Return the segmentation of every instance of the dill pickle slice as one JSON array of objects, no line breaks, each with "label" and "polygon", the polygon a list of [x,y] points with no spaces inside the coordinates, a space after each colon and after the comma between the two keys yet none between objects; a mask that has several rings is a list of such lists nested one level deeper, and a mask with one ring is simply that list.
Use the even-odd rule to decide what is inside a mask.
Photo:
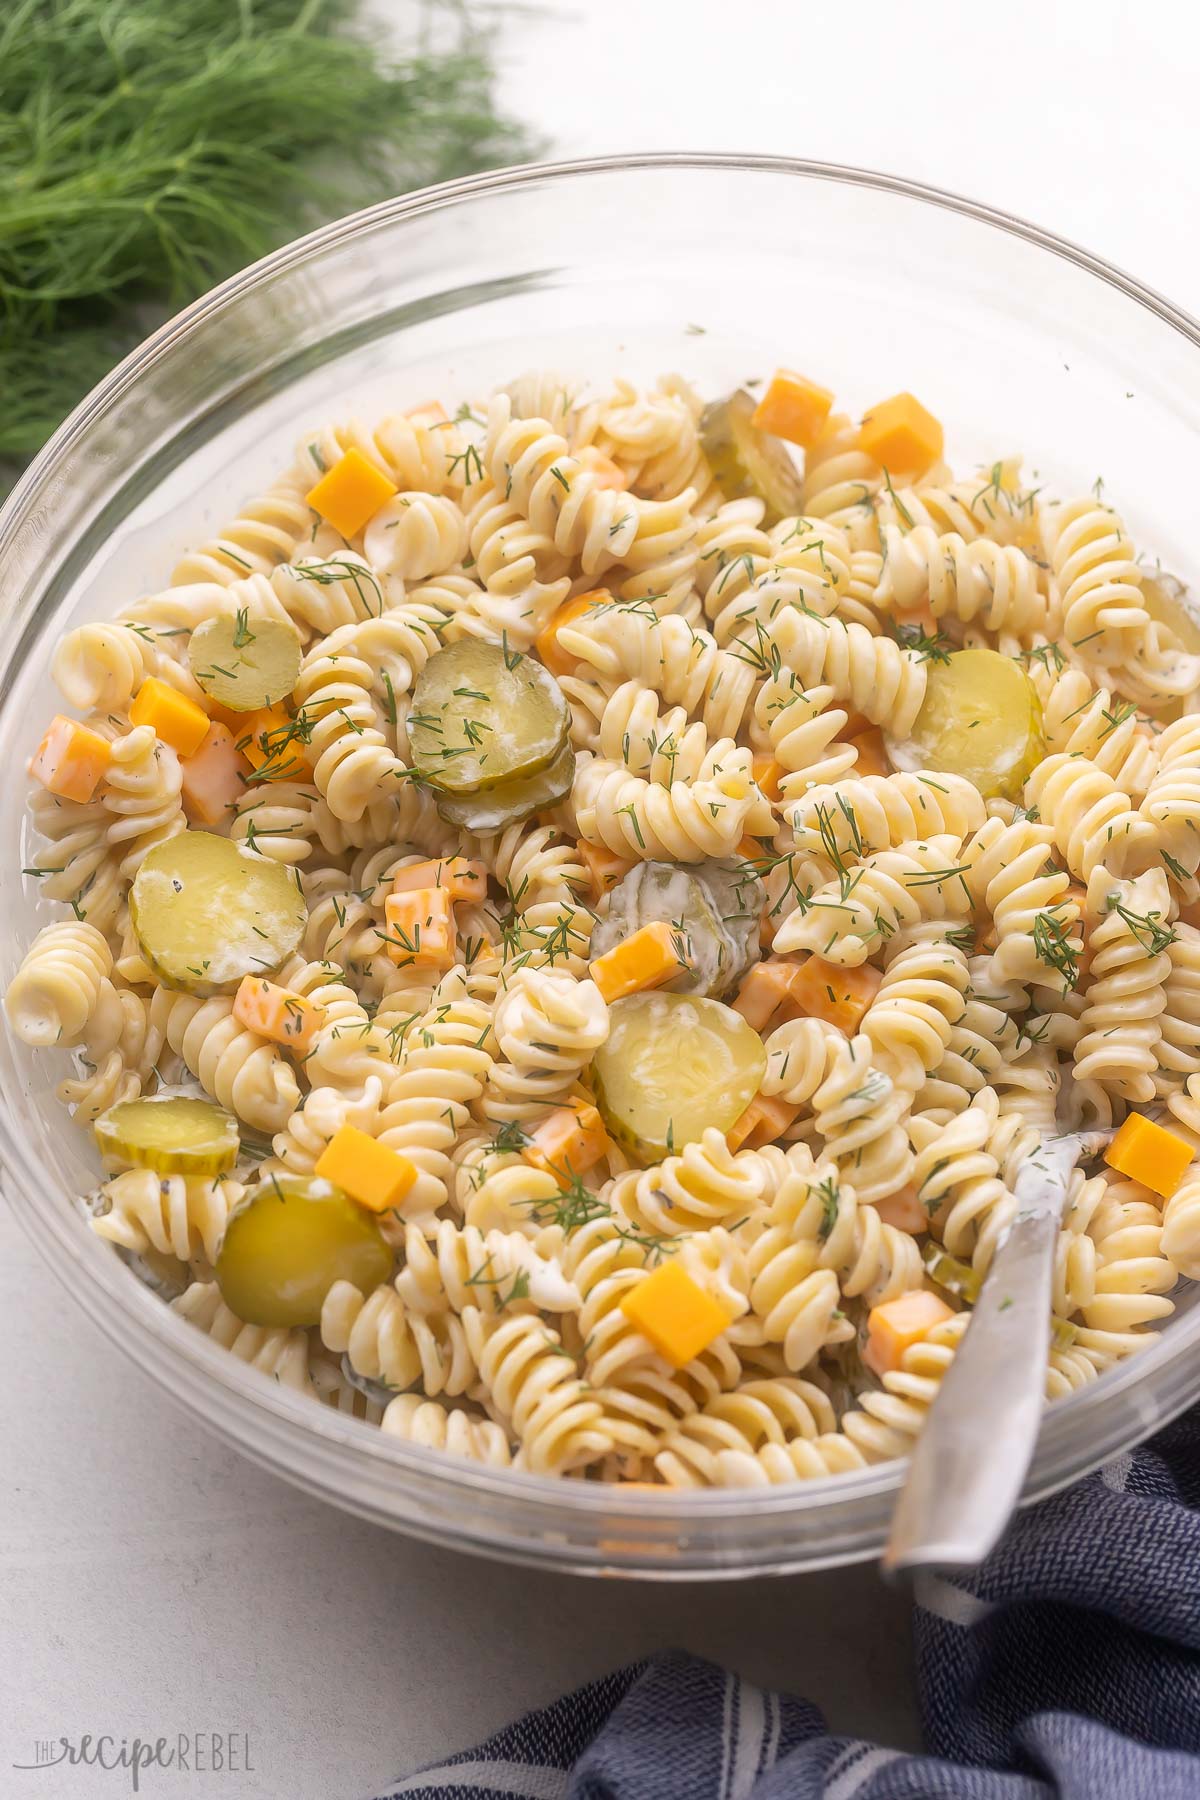
[{"label": "dill pickle slice", "polygon": [[758,1091],[766,1069],[767,1055],[757,1032],[734,1010],[713,999],[658,990],[628,996],[609,1006],[610,1035],[593,1057],[592,1072],[597,1104],[612,1134],[644,1162],[655,1162],[699,1139],[707,1127],[728,1131]]},{"label": "dill pickle slice", "polygon": [[226,1173],[235,1166],[240,1148],[239,1128],[234,1118],[210,1100],[182,1095],[160,1095],[119,1103],[97,1118],[93,1127],[98,1146],[107,1163],[146,1168],[162,1174],[182,1174],[211,1177]]},{"label": "dill pickle slice", "polygon": [[[659,990],[717,998],[736,984],[757,955],[760,902],[751,920],[745,912],[745,899],[738,895],[733,867],[710,861],[685,868],[673,863],[650,861],[635,865],[610,892],[608,915],[597,923],[592,935],[591,956],[601,956],[650,922],[665,922],[677,927],[684,940],[688,966]],[[742,894],[751,898],[758,879],[751,874]]]},{"label": "dill pickle slice", "polygon": [[926,694],[909,738],[901,741],[887,738],[887,750],[895,767],[908,771],[949,769],[971,781],[985,799],[1000,798],[1019,802],[1026,781],[1045,753],[1040,700],[1027,672],[1013,659],[995,650],[979,648],[951,652],[945,661],[928,664]]},{"label": "dill pickle slice", "polygon": [[765,526],[800,513],[802,484],[798,470],[783,443],[752,424],[757,402],[745,389],[738,389],[725,399],[712,402],[703,411],[700,421],[700,440],[716,482],[726,500],[756,496],[766,505]]},{"label": "dill pickle slice", "polygon": [[306,908],[295,870],[215,834],[187,830],[156,846],[145,856],[129,892],[130,918],[139,949],[157,979],[167,987],[204,997],[234,989],[246,974],[268,975],[299,947],[306,920]]},{"label": "dill pickle slice", "polygon": [[929,1240],[922,1246],[922,1258],[928,1278],[944,1291],[970,1304],[976,1301],[982,1285],[982,1278],[972,1266],[951,1256],[935,1241]]},{"label": "dill pickle slice", "polygon": [[1183,583],[1176,577],[1161,569],[1143,579],[1142,594],[1146,609],[1152,619],[1168,628],[1175,636],[1184,650],[1191,654],[1200,654],[1200,610]]},{"label": "dill pickle slice", "polygon": [[292,692],[301,669],[302,649],[299,633],[286,620],[258,619],[250,622],[243,610],[233,617],[219,616],[204,621],[191,635],[188,654],[191,671],[200,688],[225,708],[242,714],[271,706]]},{"label": "dill pickle slice", "polygon": [[439,814],[450,823],[483,835],[497,832],[560,800],[570,789],[574,778],[575,752],[567,742],[550,765],[536,773],[476,793],[459,796],[437,793],[435,799]]},{"label": "dill pickle slice", "polygon": [[709,892],[717,915],[726,933],[733,939],[742,961],[739,977],[759,956],[762,911],[766,903],[766,890],[758,873],[742,857],[727,860],[709,859],[689,867]]},{"label": "dill pickle slice", "polygon": [[[1145,576],[1142,583],[1142,596],[1148,613],[1154,621],[1165,626],[1172,633],[1184,651],[1190,654],[1200,654],[1200,610],[1185,585],[1176,577],[1159,568],[1154,574]],[[1171,722],[1182,715],[1185,697],[1173,694],[1145,707],[1159,723]]]},{"label": "dill pickle slice", "polygon": [[535,659],[480,640],[465,638],[434,653],[417,679],[407,725],[414,763],[423,776],[440,791],[455,795],[472,794],[535,775],[553,764],[567,742],[570,723],[568,703],[552,674]]},{"label": "dill pickle slice", "polygon": [[230,1216],[214,1270],[224,1301],[239,1318],[251,1324],[287,1328],[316,1326],[327,1291],[338,1280],[347,1280],[367,1295],[390,1277],[394,1259],[375,1217],[336,1186],[319,1178],[281,1174],[272,1176],[258,1186]]}]

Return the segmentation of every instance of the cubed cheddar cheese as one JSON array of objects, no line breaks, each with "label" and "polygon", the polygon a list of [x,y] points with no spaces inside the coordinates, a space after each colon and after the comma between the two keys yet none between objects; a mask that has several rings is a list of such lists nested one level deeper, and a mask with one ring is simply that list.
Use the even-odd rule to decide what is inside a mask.
[{"label": "cubed cheddar cheese", "polygon": [[887,755],[882,733],[878,728],[872,727],[845,740],[857,750],[858,758],[853,773],[855,777],[872,776],[886,776],[892,773],[891,765]]},{"label": "cubed cheddar cheese", "polygon": [[943,457],[944,433],[940,422],[910,393],[902,392],[875,405],[863,418],[859,435],[859,448],[889,471],[919,477]]},{"label": "cubed cheddar cheese", "polygon": [[426,888],[444,888],[452,900],[484,901],[487,897],[487,868],[483,862],[460,856],[424,861],[397,870],[392,879],[392,891],[397,894]]},{"label": "cubed cheddar cheese", "polygon": [[564,650],[558,643],[558,633],[562,626],[573,622],[597,606],[611,604],[612,596],[606,589],[596,589],[576,596],[559,607],[535,638],[534,649],[541,662],[555,675],[572,674],[577,665],[577,659]]},{"label": "cubed cheddar cheese", "polygon": [[580,840],[577,846],[580,857],[588,872],[592,898],[598,900],[615,886],[635,866],[631,860],[603,846]]},{"label": "cubed cheddar cheese", "polygon": [[929,1216],[918,1196],[916,1188],[910,1184],[883,1198],[876,1203],[874,1209],[883,1224],[914,1236],[926,1231],[929,1225]]},{"label": "cubed cheddar cheese", "polygon": [[363,1207],[377,1213],[394,1209],[416,1181],[418,1172],[413,1163],[399,1153],[383,1145],[358,1128],[347,1124],[338,1130],[315,1163],[315,1174],[340,1188]]},{"label": "cubed cheddar cheese", "polygon": [[111,761],[111,745],[96,732],[65,715],[57,715],[52,721],[37,750],[28,765],[28,773],[57,797],[81,803],[91,800]]},{"label": "cubed cheddar cheese", "polygon": [[585,1173],[599,1162],[609,1150],[609,1139],[600,1114],[595,1105],[583,1100],[574,1100],[550,1114],[536,1127],[521,1155],[533,1166],[553,1175],[565,1185],[575,1176]]},{"label": "cubed cheddar cheese", "polygon": [[1193,1150],[1185,1140],[1143,1115],[1134,1113],[1128,1116],[1106,1149],[1104,1159],[1108,1166],[1128,1178],[1139,1182],[1165,1199],[1174,1194],[1193,1159]]},{"label": "cubed cheddar cheese", "polygon": [[651,1274],[627,1290],[620,1303],[622,1312],[674,1369],[682,1368],[712,1344],[727,1328],[731,1320],[723,1307],[669,1257]]},{"label": "cubed cheddar cheese", "polygon": [[788,1000],[795,1013],[824,1020],[851,1036],[856,1031],[879,989],[882,979],[881,973],[867,964],[851,968],[833,964],[816,955],[811,955],[800,964],[793,965],[788,984]]},{"label": "cubed cheddar cheese", "polygon": [[813,446],[820,436],[832,408],[834,397],[832,391],[790,369],[780,368],[776,372],[754,413],[752,422],[758,429],[805,448]]},{"label": "cubed cheddar cheese", "polygon": [[357,535],[367,523],[400,489],[357,449],[352,448],[331,467],[305,496],[306,503],[347,540]]},{"label": "cubed cheddar cheese", "polygon": [[745,1147],[755,1149],[776,1142],[799,1116],[800,1106],[786,1101],[780,1096],[766,1096],[759,1093],[726,1134],[729,1149],[735,1150]]},{"label": "cubed cheddar cheese", "polygon": [[868,1339],[863,1354],[863,1362],[880,1377],[899,1368],[905,1352],[954,1314],[952,1309],[936,1295],[925,1290],[912,1290],[873,1308],[868,1315]]},{"label": "cubed cheddar cheese", "polygon": [[285,1046],[301,1058],[307,1053],[322,1022],[322,1012],[310,999],[260,977],[245,976],[238,987],[233,1004],[233,1016],[246,1028],[265,1038]]},{"label": "cubed cheddar cheese", "polygon": [[204,825],[213,825],[221,822],[246,791],[245,776],[246,764],[236,745],[233,733],[224,723],[213,721],[199,749],[181,762],[183,805],[190,821]]},{"label": "cubed cheddar cheese", "polygon": [[765,797],[772,802],[778,802],[781,797],[779,782],[783,770],[773,757],[765,753],[755,753],[752,757],[752,771],[755,782]]},{"label": "cubed cheddar cheese", "polygon": [[456,949],[456,928],[451,896],[444,886],[389,894],[385,899],[386,947],[390,958],[403,966],[429,967],[445,971],[454,964]]},{"label": "cubed cheddar cheese", "polygon": [[605,954],[590,963],[589,974],[605,1000],[610,1003],[629,994],[657,987],[677,975],[685,964],[681,963],[679,935],[669,922],[655,921],[642,927]]},{"label": "cubed cheddar cheese", "polygon": [[150,677],[142,683],[129,711],[130,722],[135,726],[149,726],[160,740],[170,746],[182,757],[192,756],[198,751],[208,733],[211,721],[206,711],[187,696],[155,677]]},{"label": "cubed cheddar cheese", "polygon": [[762,1032],[780,1009],[789,1006],[791,978],[799,965],[780,958],[773,958],[753,964],[742,981],[732,1007],[757,1031]]},{"label": "cubed cheddar cheese", "polygon": [[281,702],[246,716],[235,741],[237,749],[250,763],[256,782],[283,781],[304,783],[311,779],[312,770],[306,755],[300,728]]}]

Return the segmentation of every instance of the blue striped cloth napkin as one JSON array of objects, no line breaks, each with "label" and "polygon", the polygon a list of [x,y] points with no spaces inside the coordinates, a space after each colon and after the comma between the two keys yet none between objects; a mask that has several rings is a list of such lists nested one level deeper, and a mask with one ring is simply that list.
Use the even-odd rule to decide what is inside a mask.
[{"label": "blue striped cloth napkin", "polygon": [[614,1673],[509,1726],[485,1743],[397,1783],[384,1800],[753,1800],[1200,1800],[1200,1414],[1199,1410],[1070,1490],[1019,1516],[993,1557],[971,1578],[928,1578],[915,1594],[916,1656],[928,1754],[913,1755],[830,1734],[820,1711],[803,1699],[759,1690],[726,1671],[677,1651]]}]

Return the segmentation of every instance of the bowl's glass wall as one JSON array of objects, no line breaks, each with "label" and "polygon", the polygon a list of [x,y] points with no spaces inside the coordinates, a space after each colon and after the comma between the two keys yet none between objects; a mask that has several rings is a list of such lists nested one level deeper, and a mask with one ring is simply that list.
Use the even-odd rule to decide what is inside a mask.
[{"label": "bowl's glass wall", "polygon": [[[7,979],[39,920],[35,882],[22,878],[22,763],[56,700],[46,669],[60,630],[165,582],[174,559],[275,478],[307,425],[477,396],[528,367],[560,368],[568,382],[679,369],[709,394],[791,362],[835,388],[853,413],[900,387],[916,391],[943,419],[957,469],[1021,451],[1036,483],[1061,494],[1103,483],[1140,542],[1184,577],[1200,578],[1191,530],[1200,397],[1200,350],[1189,322],[1032,236],[900,188],[792,166],[672,160],[486,177],[378,209],[294,246],[204,300],[145,346],[71,418],[0,516],[0,576],[10,627],[0,678],[0,756],[13,777],[0,790],[0,977]],[[371,1517],[499,1554],[662,1575],[794,1568],[869,1554],[882,1542],[895,1470],[754,1496],[616,1496],[593,1487],[494,1476],[417,1451],[278,1393],[172,1318],[87,1231],[70,1200],[93,1177],[86,1145],[51,1099],[60,1071],[23,1053],[0,1041],[0,1129],[13,1201],[87,1309],[200,1416],[258,1458]],[[1200,1391],[1199,1319],[1185,1309],[1157,1349],[1049,1416],[1029,1491],[1046,1492],[1131,1441]]]}]

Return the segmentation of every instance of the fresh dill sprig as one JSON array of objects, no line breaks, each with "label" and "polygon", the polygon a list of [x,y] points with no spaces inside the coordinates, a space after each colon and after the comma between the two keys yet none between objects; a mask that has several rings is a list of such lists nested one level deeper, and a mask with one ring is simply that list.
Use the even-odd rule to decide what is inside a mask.
[{"label": "fresh dill sprig", "polygon": [[0,457],[15,464],[33,454],[62,417],[140,336],[181,304],[303,230],[397,191],[520,159],[530,147],[523,129],[497,116],[487,32],[465,6],[434,6],[428,46],[402,59],[386,56],[356,24],[357,0],[191,0],[183,7],[142,0],[11,0],[0,12],[0,431]]}]

